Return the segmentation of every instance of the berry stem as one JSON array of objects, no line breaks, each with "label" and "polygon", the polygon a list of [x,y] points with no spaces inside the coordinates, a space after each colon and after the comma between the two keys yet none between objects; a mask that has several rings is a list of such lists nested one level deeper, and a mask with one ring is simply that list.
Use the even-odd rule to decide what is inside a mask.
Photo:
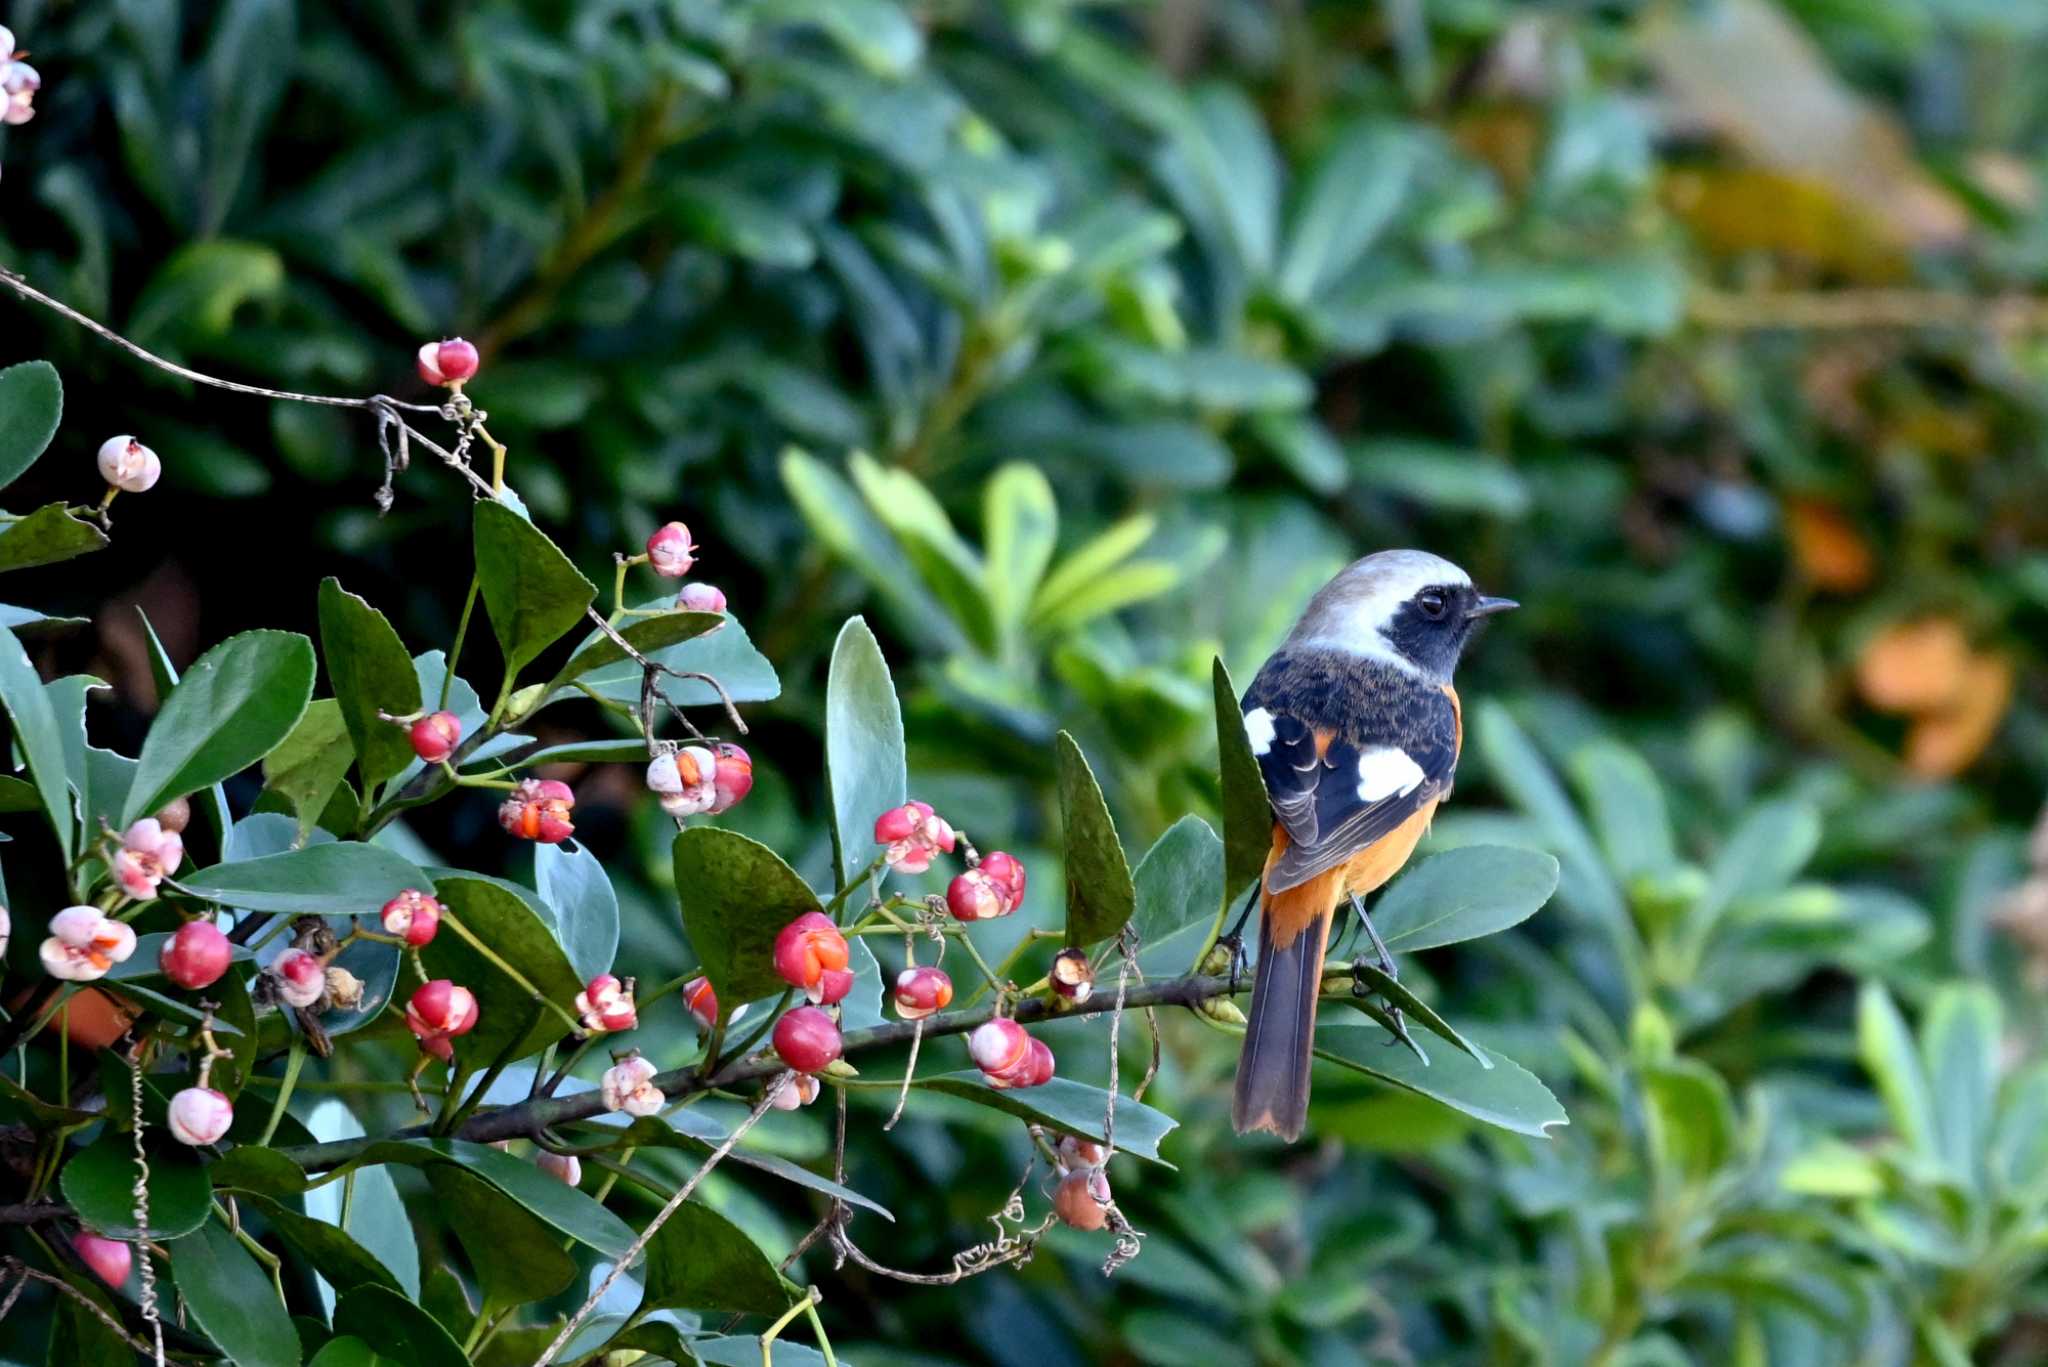
[{"label": "berry stem", "polygon": [[307,1053],[304,1036],[293,1033],[284,1072],[265,1127],[256,1141],[257,1147],[268,1147],[275,1135],[297,1083]]},{"label": "berry stem", "polygon": [[444,662],[444,674],[435,710],[446,709],[475,605],[480,594],[481,581],[480,575],[473,573],[453,641]]},{"label": "berry stem", "polygon": [[532,999],[561,1018],[571,1030],[580,1033],[582,1024],[569,1010],[545,995],[521,973],[467,928],[453,912],[444,907],[440,925],[453,930],[483,957],[526,991]]}]

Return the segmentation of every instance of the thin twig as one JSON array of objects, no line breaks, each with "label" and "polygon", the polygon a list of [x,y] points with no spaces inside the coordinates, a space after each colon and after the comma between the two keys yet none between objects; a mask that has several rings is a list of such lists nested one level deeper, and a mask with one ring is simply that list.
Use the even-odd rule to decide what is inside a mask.
[{"label": "thin twig", "polygon": [[786,1069],[764,1088],[763,1094],[750,1113],[712,1152],[701,1167],[677,1191],[644,1228],[532,1366],[543,1367],[552,1362],[626,1269],[635,1262],[653,1237],[691,1195],[701,1180],[717,1166],[766,1112],[782,1089],[792,1084],[795,1074]]},{"label": "thin twig", "polygon": [[[152,1342],[134,1335],[89,1297],[62,1279],[29,1266],[16,1256],[0,1256],[0,1275],[17,1276],[24,1282],[34,1280],[48,1285],[82,1305],[104,1325],[140,1354],[152,1354]],[[163,1363],[162,1349],[160,1341],[154,1349],[156,1363]]]}]

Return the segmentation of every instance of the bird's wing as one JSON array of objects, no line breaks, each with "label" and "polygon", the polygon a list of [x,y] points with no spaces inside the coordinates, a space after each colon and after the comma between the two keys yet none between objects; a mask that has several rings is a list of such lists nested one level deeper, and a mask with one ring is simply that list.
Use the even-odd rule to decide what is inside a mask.
[{"label": "bird's wing", "polygon": [[[1438,695],[1439,702],[1405,709],[1387,735],[1356,742],[1340,738],[1332,731],[1267,707],[1246,714],[1276,818],[1288,836],[1288,847],[1267,871],[1266,887],[1273,894],[1300,885],[1368,848],[1449,791],[1458,753],[1457,712],[1448,695]],[[1272,734],[1261,751],[1259,745],[1269,724]]]}]

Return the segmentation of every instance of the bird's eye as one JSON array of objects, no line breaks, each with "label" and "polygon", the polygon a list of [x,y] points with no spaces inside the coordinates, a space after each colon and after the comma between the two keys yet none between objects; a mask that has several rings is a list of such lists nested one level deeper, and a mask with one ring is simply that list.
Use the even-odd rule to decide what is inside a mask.
[{"label": "bird's eye", "polygon": [[1433,620],[1443,619],[1447,609],[1447,602],[1443,594],[1432,590],[1419,594],[1415,600],[1417,606],[1424,616]]}]

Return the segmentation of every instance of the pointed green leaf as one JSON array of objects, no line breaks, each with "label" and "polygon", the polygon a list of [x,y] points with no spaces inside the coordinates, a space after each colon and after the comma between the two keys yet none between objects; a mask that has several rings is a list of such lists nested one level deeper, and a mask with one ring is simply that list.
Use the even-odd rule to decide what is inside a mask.
[{"label": "pointed green leaf", "polygon": [[1992,1131],[1999,1086],[2002,1013],[1998,998],[1989,986],[1979,983],[1944,984],[1929,1002],[1922,1028],[1922,1053],[1933,1093],[1935,1149],[1952,1171],[1971,1185],[1979,1181]]},{"label": "pointed green leaf", "polygon": [[[517,1039],[514,1059],[536,1053],[568,1032],[568,1025],[557,1011],[543,1008],[535,1015],[534,991],[566,1009],[584,986],[556,935],[549,914],[534,895],[509,884],[471,874],[443,873],[435,879],[435,894],[462,931],[444,922],[437,936],[419,952],[430,978],[448,978],[469,988],[476,995],[480,1019],[472,1031],[454,1041],[457,1055],[482,1067]],[[506,972],[507,965],[524,979],[523,983]],[[471,937],[489,949],[489,955],[472,943]]]},{"label": "pointed green leaf", "polygon": [[775,1315],[789,1306],[794,1292],[750,1237],[723,1215],[696,1201],[685,1202],[651,1240],[646,1251],[645,1290],[640,1312],[681,1308]]},{"label": "pointed green leaf", "polygon": [[309,835],[343,781],[356,754],[339,701],[319,698],[309,705],[298,726],[262,762],[266,788],[287,802],[296,814],[300,841]]},{"label": "pointed green leaf", "polygon": [[[109,1129],[90,1145],[72,1156],[62,1169],[60,1184],[64,1196],[87,1226],[108,1237],[131,1240],[139,1234],[134,1218],[135,1166],[132,1135]],[[203,1225],[210,1210],[211,1192],[205,1167],[191,1150],[172,1144],[149,1145],[149,1228],[152,1238],[178,1238]]]},{"label": "pointed green leaf", "polygon": [[382,846],[352,841],[324,841],[273,855],[211,866],[178,881],[180,886],[196,894],[241,910],[346,916],[376,914],[385,902],[407,888],[424,888],[427,877],[416,865]]},{"label": "pointed green leaf", "polygon": [[334,1313],[334,1330],[369,1344],[378,1354],[409,1367],[471,1367],[471,1361],[454,1338],[428,1312],[401,1295],[381,1286],[361,1286],[341,1297]]},{"label": "pointed green leaf", "polygon": [[560,1235],[523,1209],[516,1201],[457,1164],[439,1163],[427,1166],[426,1174],[435,1194],[439,1212],[467,1254],[478,1281],[486,1314],[549,1298],[563,1290],[576,1277],[577,1267],[560,1242]]},{"label": "pointed green leaf", "polygon": [[65,741],[49,694],[22,646],[12,633],[0,627],[0,702],[12,723],[15,739],[26,759],[32,779],[67,864],[76,852],[76,833],[69,782]]},{"label": "pointed green leaf", "polygon": [[13,483],[40,457],[57,430],[62,415],[63,397],[60,375],[48,362],[35,360],[0,369],[0,487]]},{"label": "pointed green leaf", "polygon": [[907,776],[902,715],[886,660],[865,620],[856,616],[843,625],[833,650],[826,691],[826,769],[837,887],[845,887],[869,865],[877,852],[873,836],[875,819],[907,801]]},{"label": "pointed green leaf", "polygon": [[534,847],[536,892],[554,914],[556,932],[578,977],[586,981],[611,970],[619,946],[620,918],[618,897],[600,861],[585,847],[541,844]]},{"label": "pointed green leaf", "polygon": [[1726,1081],[1716,1071],[1694,1060],[1682,1057],[1645,1068],[1642,1081],[1646,1120],[1653,1153],[1666,1172],[1694,1185],[1703,1184],[1717,1174],[1735,1152],[1736,1114]]},{"label": "pointed green leaf", "polygon": [[476,504],[474,527],[475,558],[485,604],[507,664],[507,678],[515,676],[542,651],[577,625],[596,596],[596,589],[550,539],[512,509],[491,499]]},{"label": "pointed green leaf", "polygon": [[1051,561],[1057,540],[1058,507],[1050,482],[1036,465],[1013,461],[1001,467],[989,481],[984,492],[984,541],[986,552],[986,591],[999,627],[1006,635],[1021,629],[1033,596]]},{"label": "pointed green leaf", "polygon": [[194,1323],[236,1367],[301,1367],[298,1335],[267,1274],[222,1223],[210,1220],[170,1245],[172,1271],[179,1296]]},{"label": "pointed green leaf", "polygon": [[969,638],[985,652],[992,652],[997,645],[991,599],[986,587],[988,572],[980,557],[959,535],[939,502],[919,479],[906,471],[882,465],[858,450],[849,459],[849,472],[872,513],[889,529],[927,587]]},{"label": "pointed green leaf", "polygon": [[[697,1106],[670,1110],[666,1115],[634,1119],[623,1114],[603,1116],[568,1131],[581,1137],[578,1142],[613,1139],[619,1132],[618,1121],[632,1120],[625,1128],[633,1147],[670,1147],[704,1157],[730,1137],[728,1131]],[[743,1165],[870,1211],[894,1222],[894,1214],[873,1199],[778,1155],[753,1151],[744,1146],[729,1150],[725,1162]],[[570,1095],[579,1088],[567,1086],[556,1095]]]},{"label": "pointed green leaf", "polygon": [[1488,1069],[1462,1052],[1438,1050],[1427,1065],[1405,1051],[1386,1048],[1386,1032],[1377,1025],[1342,1018],[1317,1029],[1316,1056],[1438,1101],[1476,1119],[1518,1133],[1544,1137],[1550,1125],[1568,1123],[1568,1117],[1547,1088],[1529,1071],[1494,1051],[1488,1051],[1494,1066]]},{"label": "pointed green leaf", "polygon": [[102,548],[109,544],[107,536],[97,527],[71,515],[63,503],[50,503],[0,529],[0,571],[14,570],[61,562]]},{"label": "pointed green leaf", "polygon": [[366,789],[402,771],[414,758],[406,727],[382,720],[379,713],[405,717],[422,709],[418,676],[409,652],[385,616],[362,598],[343,589],[338,579],[329,577],[320,586],[318,611],[323,655],[346,728],[359,761]]},{"label": "pointed green leaf", "polygon": [[301,635],[267,630],[242,633],[209,650],[188,669],[165,700],[141,748],[124,824],[159,809],[165,802],[229,778],[263,758],[293,731],[311,700],[316,660],[311,642]]},{"label": "pointed green leaf", "polygon": [[1737,901],[1777,891],[1789,883],[1814,855],[1821,838],[1821,823],[1818,811],[1804,800],[1784,800],[1759,805],[1744,818],[1716,855],[1709,872],[1708,890],[1684,913],[1681,929],[1683,942],[1696,953],[1706,945],[1723,916]]},{"label": "pointed green leaf", "polygon": [[781,929],[800,914],[823,910],[816,896],[799,875],[768,847],[725,828],[702,826],[680,831],[673,844],[673,863],[683,927],[723,1011],[779,992],[788,985],[773,969],[773,943]]},{"label": "pointed green leaf", "polygon": [[[914,1087],[959,1097],[1071,1134],[1100,1141],[1104,1135],[1109,1096],[1103,1089],[1058,1077],[1037,1087],[1001,1089],[990,1086],[983,1074],[970,1070],[919,1078]],[[1118,1151],[1169,1166],[1159,1153],[1159,1145],[1179,1122],[1146,1104],[1119,1095],[1116,1100],[1115,1140]]]},{"label": "pointed green leaf", "polygon": [[1928,1157],[1937,1156],[1934,1100],[1911,1035],[1884,985],[1866,980],[1859,993],[1857,1023],[1859,1054],[1866,1070],[1871,1074],[1899,1135],[1915,1152]]},{"label": "pointed green leaf", "polygon": [[[708,675],[718,680],[735,703],[770,701],[780,695],[780,681],[771,663],[754,647],[741,622],[728,616],[722,628],[649,652],[649,658],[671,670]],[[629,659],[590,670],[576,681],[578,687],[635,707],[640,702],[643,668]],[[659,683],[664,694],[678,706],[715,706],[721,702],[718,692],[705,682],[664,676]]]},{"label": "pointed green leaf", "polygon": [[1212,671],[1221,775],[1223,835],[1225,853],[1224,898],[1231,899],[1261,876],[1271,847],[1274,820],[1264,779],[1244,725],[1239,696],[1221,657],[1214,659]]},{"label": "pointed green leaf", "polygon": [[1067,943],[1084,947],[1116,935],[1135,911],[1135,891],[1129,867],[1100,788],[1079,747],[1070,734],[1061,731],[1056,740],[1057,781],[1065,846],[1064,861],[1068,910]]},{"label": "pointed green leaf", "polygon": [[1571,773],[1610,867],[1624,880],[1665,877],[1677,866],[1678,858],[1662,785],[1647,760],[1636,749],[1606,737],[1580,748],[1572,757]]},{"label": "pointed green leaf", "polygon": [[1205,822],[1191,814],[1176,821],[1143,857],[1133,875],[1135,908],[1131,923],[1140,941],[1139,967],[1149,976],[1172,976],[1189,971],[1197,953],[1205,947],[1220,921],[1224,861],[1223,844]]},{"label": "pointed green leaf", "polygon": [[1490,1058],[1451,1026],[1432,1006],[1417,996],[1408,985],[1390,976],[1373,964],[1361,961],[1356,965],[1355,972],[1373,990],[1384,1005],[1402,1010],[1406,1016],[1447,1041],[1486,1068],[1492,1067]]},{"label": "pointed green leaf", "polygon": [[1546,903],[1557,887],[1560,865],[1553,855],[1512,846],[1475,845],[1458,847],[1429,857],[1402,874],[1371,909],[1374,926],[1392,952],[1413,952],[1491,935],[1525,921]]},{"label": "pointed green leaf", "polygon": [[[726,614],[673,610],[669,599],[641,605],[641,609],[658,608],[658,615],[629,617],[617,629],[622,638],[643,655],[652,658],[669,647],[724,629],[730,623]],[[548,694],[585,675],[626,661],[637,673],[640,668],[608,634],[595,630],[577,649],[544,689]]]},{"label": "pointed green leaf", "polygon": [[351,1235],[325,1220],[310,1217],[272,1197],[244,1190],[236,1198],[244,1208],[258,1211],[274,1232],[338,1291],[345,1292],[359,1285],[380,1285],[396,1292],[402,1291],[395,1276]]},{"label": "pointed green leaf", "polygon": [[366,1341],[350,1334],[327,1340],[307,1367],[407,1367],[401,1360],[380,1354]]}]

